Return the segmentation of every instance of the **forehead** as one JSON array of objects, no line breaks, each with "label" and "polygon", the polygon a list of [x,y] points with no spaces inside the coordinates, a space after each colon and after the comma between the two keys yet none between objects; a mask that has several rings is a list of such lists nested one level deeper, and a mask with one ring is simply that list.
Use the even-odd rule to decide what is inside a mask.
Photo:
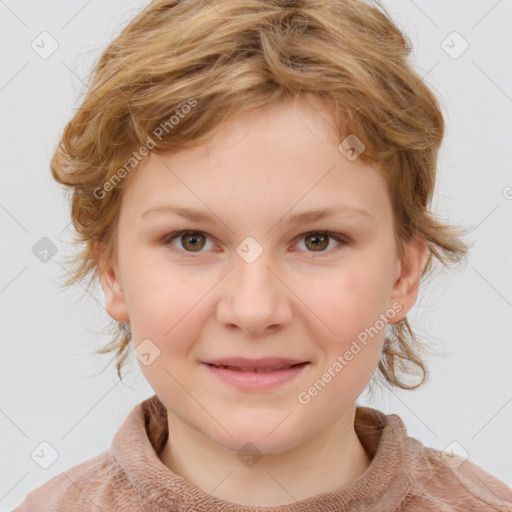
[{"label": "forehead", "polygon": [[378,167],[358,159],[350,162],[340,150],[333,112],[325,101],[307,99],[283,101],[262,110],[244,113],[233,119],[209,140],[197,147],[163,155],[151,154],[141,162],[126,193],[126,200],[140,209],[172,203],[232,215],[244,212],[256,214],[271,210],[282,214],[347,204],[367,210],[375,218],[384,215],[390,207],[386,184]]}]

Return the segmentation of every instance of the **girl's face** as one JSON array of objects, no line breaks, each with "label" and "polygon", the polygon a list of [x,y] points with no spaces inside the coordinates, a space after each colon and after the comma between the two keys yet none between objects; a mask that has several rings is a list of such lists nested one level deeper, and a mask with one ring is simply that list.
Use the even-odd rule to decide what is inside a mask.
[{"label": "girl's face", "polygon": [[[340,151],[332,129],[336,124],[327,105],[315,99],[282,102],[268,109],[240,116],[202,147],[163,156],[151,154],[142,161],[125,192],[120,213],[118,238],[119,258],[101,274],[107,310],[118,321],[129,321],[140,369],[168,411],[170,422],[180,422],[223,446],[236,451],[250,441],[263,453],[280,453],[307,441],[354,412],[356,399],[367,385],[378,363],[386,331],[386,316],[391,324],[403,319],[416,300],[425,247],[407,246],[405,260],[398,260],[391,206],[384,181],[377,169],[358,158],[352,161]],[[226,381],[204,362],[231,357],[255,358],[287,358],[308,363],[282,383],[266,388],[241,387]],[[333,213],[294,220],[295,216],[315,210]],[[186,218],[185,209],[201,212],[201,219]],[[188,235],[171,236],[182,230],[194,231]]]}]

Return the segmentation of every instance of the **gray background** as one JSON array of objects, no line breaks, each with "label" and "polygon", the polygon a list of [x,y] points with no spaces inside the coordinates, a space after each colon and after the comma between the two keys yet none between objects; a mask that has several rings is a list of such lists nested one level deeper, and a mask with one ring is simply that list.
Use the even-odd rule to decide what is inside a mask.
[{"label": "gray background", "polygon": [[[88,296],[78,284],[73,290],[60,290],[55,279],[62,270],[55,257],[45,263],[35,256],[32,248],[45,236],[56,246],[59,258],[69,252],[69,216],[65,196],[51,177],[48,164],[63,127],[74,111],[85,78],[95,58],[118,31],[147,2],[138,0],[54,0],[50,2],[0,0],[0,231],[1,249],[0,284],[0,511],[12,510],[29,492],[60,473],[108,449],[118,427],[136,404],[153,394],[132,356],[125,385],[118,381],[113,365],[100,374],[109,357],[91,353],[108,340],[93,332],[108,320],[100,290]],[[401,415],[411,436],[432,447],[443,450],[456,440],[455,452],[467,451],[469,459],[512,487],[512,379],[510,369],[512,365],[512,170],[511,133],[512,91],[511,40],[512,0],[479,0],[388,0],[383,1],[400,27],[412,37],[414,63],[441,100],[447,123],[447,134],[441,154],[434,209],[443,219],[471,227],[474,244],[467,268],[437,276],[430,289],[421,289],[418,300],[408,317],[421,335],[436,341],[445,356],[430,359],[431,383],[414,392],[393,391],[372,400],[362,395],[357,403]],[[42,46],[40,33],[47,30],[59,45],[49,58],[41,58],[31,47],[32,41]],[[57,459],[45,470],[31,456],[32,452],[50,454],[46,441],[59,453]],[[449,34],[456,30],[470,47],[455,59],[463,40]]]}]

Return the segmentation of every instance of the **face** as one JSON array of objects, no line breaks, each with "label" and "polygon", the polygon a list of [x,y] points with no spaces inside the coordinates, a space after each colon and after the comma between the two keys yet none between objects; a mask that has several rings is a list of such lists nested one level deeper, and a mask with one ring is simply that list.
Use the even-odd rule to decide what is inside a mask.
[{"label": "face", "polygon": [[[354,408],[356,399],[368,383],[378,363],[386,331],[385,318],[392,324],[402,319],[415,302],[425,246],[406,246],[406,258],[398,260],[391,204],[384,181],[376,167],[362,162],[361,158],[351,161],[340,151],[332,127],[336,125],[329,106],[312,98],[278,103],[268,109],[239,116],[204,146],[163,156],[152,153],[141,162],[123,196],[118,229],[118,258],[101,274],[107,310],[117,321],[129,321],[141,371],[169,412],[169,421],[180,422],[226,448],[237,450],[250,440],[265,454],[286,451],[318,435]],[[290,379],[266,389],[242,388],[225,381],[204,362],[233,356],[254,359],[269,357],[288,358],[308,363]],[[333,210],[328,217],[293,220],[294,216],[313,210]],[[180,216],[173,208],[200,210],[207,217],[199,220]],[[184,229],[193,233],[174,235]]]}]

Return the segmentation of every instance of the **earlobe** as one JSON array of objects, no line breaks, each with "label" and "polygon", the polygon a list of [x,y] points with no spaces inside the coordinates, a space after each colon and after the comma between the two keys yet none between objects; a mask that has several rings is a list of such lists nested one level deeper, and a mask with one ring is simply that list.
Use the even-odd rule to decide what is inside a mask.
[{"label": "earlobe", "polygon": [[109,263],[102,269],[100,277],[105,299],[105,308],[110,316],[119,322],[128,322],[129,320],[126,304],[119,273],[116,267]]},{"label": "earlobe", "polygon": [[425,260],[427,245],[425,239],[418,239],[414,242],[404,246],[404,258],[396,264],[399,270],[390,298],[391,304],[400,303],[402,307],[399,313],[388,323],[397,323],[404,319],[417,300],[420,282],[425,264]]}]

